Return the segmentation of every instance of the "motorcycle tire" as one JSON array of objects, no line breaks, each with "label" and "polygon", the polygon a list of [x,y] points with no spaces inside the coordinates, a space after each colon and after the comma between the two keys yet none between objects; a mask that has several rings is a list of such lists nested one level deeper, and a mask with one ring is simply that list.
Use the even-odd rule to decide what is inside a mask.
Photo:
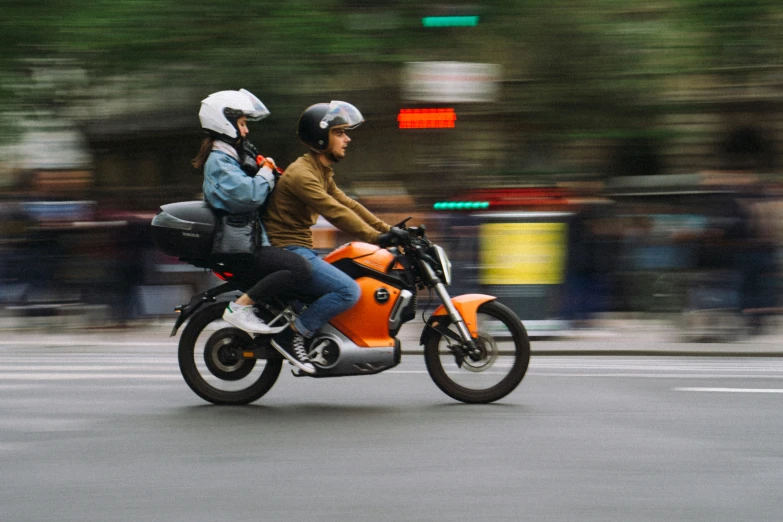
[{"label": "motorcycle tire", "polygon": [[[244,405],[255,401],[269,391],[279,377],[282,367],[282,359],[277,357],[265,359],[238,359],[229,352],[220,350],[228,346],[232,348],[251,346],[253,340],[249,334],[222,322],[222,317],[226,304],[220,302],[208,306],[192,317],[183,331],[179,342],[178,355],[179,367],[185,381],[192,391],[206,401],[219,405]],[[250,376],[254,369],[258,370],[258,363],[265,363],[263,369],[255,375]],[[225,385],[230,389],[222,389],[217,385]],[[201,342],[204,338],[204,347],[201,349]],[[214,330],[211,334],[209,328]]]},{"label": "motorcycle tire", "polygon": [[[504,305],[494,300],[483,303],[478,309],[478,333],[477,342],[482,352],[481,356],[474,359],[466,356],[462,361],[447,345],[452,342],[447,337],[434,333],[429,338],[424,348],[425,363],[429,374],[439,389],[456,400],[467,403],[488,403],[496,401],[511,393],[520,383],[526,374],[530,358],[530,345],[526,329],[513,311]],[[445,316],[441,321],[445,327],[452,322]],[[501,375],[500,379],[495,379],[495,375]],[[498,341],[503,347],[499,348]]]}]

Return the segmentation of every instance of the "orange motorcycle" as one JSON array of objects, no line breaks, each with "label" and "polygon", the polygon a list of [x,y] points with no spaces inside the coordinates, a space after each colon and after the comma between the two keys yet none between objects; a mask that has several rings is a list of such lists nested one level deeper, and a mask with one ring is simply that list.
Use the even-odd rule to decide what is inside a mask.
[{"label": "orange motorcycle", "polygon": [[[318,378],[378,374],[400,364],[402,351],[398,335],[403,324],[417,317],[417,292],[428,290],[436,294],[441,303],[426,319],[420,340],[428,373],[439,388],[453,399],[468,403],[489,403],[503,398],[518,386],[527,371],[530,355],[530,343],[525,328],[513,311],[489,295],[471,293],[451,298],[446,288],[451,282],[451,264],[444,249],[428,240],[424,226],[406,227],[409,218],[397,225],[408,233],[399,244],[385,248],[361,242],[348,243],[329,253],[324,259],[356,280],[361,288],[361,298],[354,307],[335,317],[306,342],[310,360],[316,368],[314,375],[300,374],[294,369],[294,375]],[[270,336],[244,332],[221,320],[226,303],[217,299],[220,295],[245,291],[255,282],[224,271],[206,255],[210,250],[216,217],[205,203],[195,201],[164,205],[152,222],[153,236],[159,249],[193,265],[212,270],[224,283],[195,296],[186,304],[176,308],[179,315],[171,333],[172,337],[187,320],[179,342],[178,359],[181,372],[188,386],[201,398],[215,404],[248,404],[262,397],[278,379],[285,359],[270,345]],[[280,326],[292,321],[308,302],[303,296],[289,295],[256,303],[256,313],[270,326]]]}]

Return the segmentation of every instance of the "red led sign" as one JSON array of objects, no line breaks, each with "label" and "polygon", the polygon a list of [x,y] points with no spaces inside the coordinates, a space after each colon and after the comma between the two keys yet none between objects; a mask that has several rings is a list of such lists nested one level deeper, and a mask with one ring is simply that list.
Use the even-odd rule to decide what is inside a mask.
[{"label": "red led sign", "polygon": [[455,128],[456,114],[453,108],[425,108],[423,109],[401,109],[398,116],[399,128],[404,129],[419,128],[417,129],[428,128]]}]

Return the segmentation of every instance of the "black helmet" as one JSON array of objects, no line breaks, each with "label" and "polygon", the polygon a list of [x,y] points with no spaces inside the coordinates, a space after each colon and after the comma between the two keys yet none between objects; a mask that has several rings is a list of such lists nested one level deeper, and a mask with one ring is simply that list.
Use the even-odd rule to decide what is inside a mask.
[{"label": "black helmet", "polygon": [[323,152],[329,147],[329,132],[331,128],[340,127],[352,130],[365,121],[359,110],[354,106],[348,103],[340,101],[333,101],[329,103],[318,103],[307,108],[300,117],[298,124],[297,133],[301,141],[311,149],[317,152]]}]

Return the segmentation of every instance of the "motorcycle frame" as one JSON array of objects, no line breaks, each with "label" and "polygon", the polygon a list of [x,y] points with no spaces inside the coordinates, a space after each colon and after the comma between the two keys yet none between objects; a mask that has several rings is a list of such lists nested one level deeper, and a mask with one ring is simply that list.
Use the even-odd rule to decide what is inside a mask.
[{"label": "motorcycle frame", "polygon": [[[430,336],[437,332],[465,345],[470,353],[478,350],[474,341],[478,334],[477,325],[477,310],[483,303],[496,299],[494,296],[482,294],[467,294],[451,297],[447,291],[446,286],[426,260],[419,258],[416,267],[408,262],[407,257],[394,247],[386,250],[393,255],[392,266],[396,269],[389,272],[383,272],[370,268],[349,257],[339,258],[331,264],[356,280],[362,277],[369,277],[402,290],[406,290],[415,294],[417,286],[431,288],[435,291],[442,303],[429,318],[420,338],[420,344],[425,345]],[[204,305],[216,301],[216,297],[222,294],[235,291],[242,291],[242,284],[240,280],[230,279],[223,284],[212,288],[193,296],[187,304],[175,307],[175,310],[179,315],[169,336],[175,336],[182,325]],[[394,340],[402,325],[416,316],[403,310],[393,325],[389,320],[389,337]],[[439,324],[444,316],[448,316],[457,330],[458,335]],[[414,273],[418,271],[418,282]],[[214,271],[219,274],[219,270]]]}]

